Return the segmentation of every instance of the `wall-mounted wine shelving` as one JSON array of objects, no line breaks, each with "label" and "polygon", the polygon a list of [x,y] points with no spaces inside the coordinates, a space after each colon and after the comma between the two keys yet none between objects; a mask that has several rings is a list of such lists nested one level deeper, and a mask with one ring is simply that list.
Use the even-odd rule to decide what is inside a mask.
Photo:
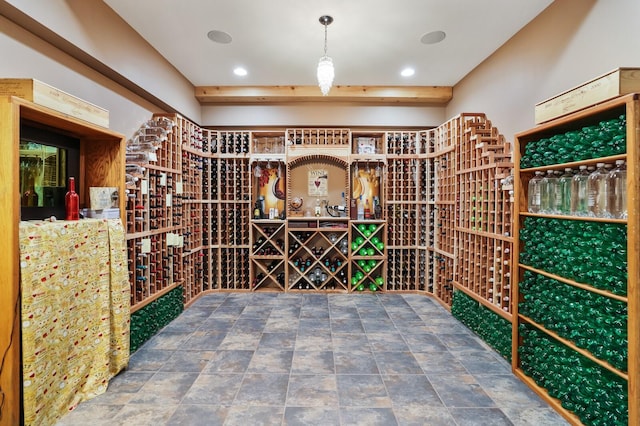
[{"label": "wall-mounted wine shelving", "polygon": [[[496,243],[491,237],[496,233],[509,233],[508,216],[502,213],[511,207],[506,192],[497,186],[507,171],[491,174],[496,161],[505,159],[507,149],[498,150],[490,138],[501,138],[483,115],[465,114],[431,130],[354,130],[339,128],[304,128],[273,130],[217,130],[201,128],[176,114],[158,114],[152,119],[166,124],[169,130],[147,130],[167,140],[155,150],[155,161],[130,161],[127,169],[132,176],[127,215],[129,231],[133,296],[134,305],[148,303],[169,287],[182,284],[187,305],[204,291],[399,291],[432,293],[449,306],[454,285],[459,285],[488,303],[508,304],[509,264],[489,264],[488,250],[509,254],[508,236]],[[327,195],[311,195],[309,173],[312,168],[326,173]],[[152,261],[160,264],[160,279],[151,279]],[[496,284],[492,290],[478,281],[484,277]],[[484,211],[471,219],[460,212]],[[136,282],[135,276],[146,277],[146,281]],[[461,160],[467,169],[459,169],[457,162]],[[474,266],[486,260],[487,265]]]}]

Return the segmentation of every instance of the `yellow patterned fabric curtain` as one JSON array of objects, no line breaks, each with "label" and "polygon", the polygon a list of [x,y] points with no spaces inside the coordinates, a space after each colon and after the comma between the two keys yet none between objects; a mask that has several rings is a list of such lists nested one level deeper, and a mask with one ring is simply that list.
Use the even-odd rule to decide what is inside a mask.
[{"label": "yellow patterned fabric curtain", "polygon": [[97,396],[105,391],[110,379],[127,366],[129,357],[130,290],[124,229],[119,219],[109,220],[86,219],[78,221],[40,222],[20,222],[20,255],[22,310],[23,395],[24,425],[51,425],[82,401]]}]

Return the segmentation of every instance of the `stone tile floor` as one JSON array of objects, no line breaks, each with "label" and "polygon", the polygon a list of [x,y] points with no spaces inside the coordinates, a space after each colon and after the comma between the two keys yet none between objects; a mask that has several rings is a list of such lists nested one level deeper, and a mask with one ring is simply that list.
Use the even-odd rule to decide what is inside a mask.
[{"label": "stone tile floor", "polygon": [[140,425],[242,425],[447,425],[561,425],[568,424],[526,386],[511,374],[509,364],[433,300],[423,295],[400,294],[216,293],[203,296],[131,356],[128,369],[112,380],[106,393],[83,403],[58,422],[57,426]]}]

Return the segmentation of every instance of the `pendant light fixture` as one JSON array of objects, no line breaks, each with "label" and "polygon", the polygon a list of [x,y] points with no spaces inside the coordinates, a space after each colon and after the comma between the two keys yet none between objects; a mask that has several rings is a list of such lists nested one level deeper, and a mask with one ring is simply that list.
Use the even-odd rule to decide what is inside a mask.
[{"label": "pendant light fixture", "polygon": [[333,17],[326,15],[324,15],[319,18],[319,22],[324,26],[324,56],[320,58],[317,69],[317,74],[318,84],[324,97],[327,96],[331,88],[335,73],[332,59],[327,56],[327,26],[333,22]]}]

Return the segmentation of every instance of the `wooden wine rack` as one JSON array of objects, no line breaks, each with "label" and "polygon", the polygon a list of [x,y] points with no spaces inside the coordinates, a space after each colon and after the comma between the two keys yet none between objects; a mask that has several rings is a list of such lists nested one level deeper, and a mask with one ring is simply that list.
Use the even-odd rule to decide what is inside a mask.
[{"label": "wooden wine rack", "polygon": [[459,190],[456,226],[457,240],[456,257],[459,261],[454,280],[456,287],[477,298],[487,306],[507,319],[511,319],[511,272],[513,241],[510,229],[512,217],[512,200],[507,188],[501,182],[510,175],[513,167],[511,146],[483,114],[462,114],[457,118],[458,124],[456,158],[457,169],[456,174]]},{"label": "wooden wine rack", "polygon": [[128,161],[127,170],[134,175],[134,179],[129,179],[127,185],[126,223],[130,278],[131,282],[131,299],[132,313],[179,285],[182,280],[182,263],[179,259],[181,255],[178,239],[182,232],[183,223],[181,206],[174,206],[174,199],[181,197],[176,189],[176,182],[181,182],[181,169],[177,160],[182,156],[181,144],[179,140],[181,130],[174,121],[162,116],[155,116],[142,126],[134,137],[138,141],[156,144],[158,147],[146,161]]},{"label": "wooden wine rack", "polygon": [[390,291],[426,291],[426,239],[428,231],[423,225],[429,213],[429,207],[427,203],[427,184],[425,179],[429,174],[428,163],[425,155],[426,149],[425,132],[400,131],[385,133],[387,161],[385,190],[386,216],[389,230],[388,239],[388,277],[386,289]]},{"label": "wooden wine rack", "polygon": [[430,213],[433,227],[427,238],[432,251],[433,267],[430,267],[431,286],[434,294],[446,304],[450,305],[454,286],[507,319],[511,320],[511,274],[513,243],[511,234],[512,186],[503,185],[503,181],[512,174],[511,146],[484,115],[468,113],[457,116],[427,134],[428,160],[433,169],[431,176],[425,180],[433,209]]},{"label": "wooden wine rack", "polygon": [[[446,305],[450,305],[453,286],[458,284],[488,304],[503,304],[509,300],[509,265],[487,265],[497,251],[511,252],[507,234],[496,242],[492,236],[511,232],[503,212],[511,206],[507,193],[496,186],[508,173],[508,168],[496,169],[496,161],[504,162],[508,145],[501,151],[495,146],[504,141],[482,114],[465,114],[429,131],[374,131],[333,128],[303,128],[276,130],[216,130],[204,129],[175,114],[153,116],[166,118],[175,124],[167,150],[158,152],[157,164],[148,166],[142,173],[147,186],[157,190],[148,194],[146,202],[163,206],[163,214],[154,216],[158,229],[142,228],[151,219],[148,208],[136,209],[134,188],[128,217],[131,229],[132,274],[150,274],[151,264],[136,252],[147,232],[162,234],[162,238],[154,237],[149,257],[164,267],[166,274],[136,293],[137,303],[149,303],[171,285],[183,284],[187,305],[203,292],[214,290],[247,291],[357,291],[359,283],[351,280],[359,271],[368,287],[373,281],[376,291],[403,291],[433,293]],[[369,260],[351,252],[351,243],[358,237],[364,238],[357,227],[361,222],[349,218],[355,213],[348,201],[353,194],[352,185],[356,177],[377,179],[379,208],[365,224],[380,224],[375,236],[385,247]],[[313,196],[299,211],[291,208],[293,172],[299,192],[306,194],[306,169],[315,166],[333,168],[332,177],[344,173],[342,201],[334,188],[328,204],[346,204],[346,209],[332,213],[341,217],[331,217],[322,209],[320,218],[313,217]],[[285,201],[277,214],[287,218],[252,218],[259,185],[255,174],[259,168],[277,168],[286,173]],[[294,263],[297,256],[311,259],[314,273],[319,267],[320,281]],[[469,210],[487,211],[482,218],[461,215]],[[311,251],[314,243],[331,254],[315,256]],[[311,232],[309,243],[301,241],[301,232]],[[340,223],[338,231],[324,225]],[[338,242],[331,241],[329,236],[338,232]],[[346,255],[340,245],[346,239]],[[458,169],[456,162],[461,162],[466,169]]]},{"label": "wooden wine rack", "polygon": [[457,124],[453,119],[436,128],[429,131],[429,151],[427,156],[432,166],[432,190],[429,203],[432,209],[432,237],[433,245],[431,246],[433,265],[430,277],[430,285],[434,295],[449,307],[452,301],[453,285],[455,239],[454,231],[456,198],[455,163],[453,159],[456,146]]},{"label": "wooden wine rack", "polygon": [[210,132],[179,116],[174,116],[181,130],[182,157],[181,161],[182,179],[180,183],[181,189],[179,203],[182,207],[181,217],[183,225],[181,240],[181,261],[183,273],[182,278],[185,303],[188,304],[211,284],[204,278],[210,276],[210,252],[209,248],[210,234],[209,223],[204,219],[210,216],[210,206],[207,201],[210,184],[208,178],[211,174],[210,150],[212,136]]},{"label": "wooden wine rack", "polygon": [[249,290],[251,279],[249,271],[250,259],[250,220],[252,211],[250,195],[252,191],[249,152],[251,136],[249,131],[240,131],[236,132],[220,132],[218,137],[220,153],[218,176],[219,247],[218,276],[219,288],[225,290]]}]

